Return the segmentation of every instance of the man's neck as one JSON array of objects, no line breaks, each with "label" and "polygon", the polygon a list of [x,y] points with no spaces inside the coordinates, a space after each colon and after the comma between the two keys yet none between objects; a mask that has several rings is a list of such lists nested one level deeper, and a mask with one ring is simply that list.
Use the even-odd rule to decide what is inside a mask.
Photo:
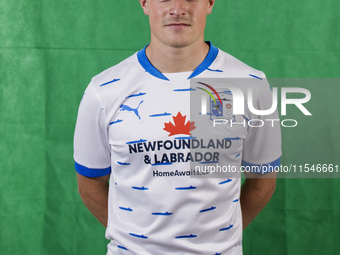
[{"label": "man's neck", "polygon": [[164,45],[161,45],[161,47],[155,43],[154,44],[151,42],[146,49],[146,54],[149,60],[153,66],[163,73],[173,73],[180,72],[193,71],[205,58],[208,53],[209,49],[209,45],[203,41],[199,41],[201,42],[196,42],[189,46],[180,48],[177,48]]}]

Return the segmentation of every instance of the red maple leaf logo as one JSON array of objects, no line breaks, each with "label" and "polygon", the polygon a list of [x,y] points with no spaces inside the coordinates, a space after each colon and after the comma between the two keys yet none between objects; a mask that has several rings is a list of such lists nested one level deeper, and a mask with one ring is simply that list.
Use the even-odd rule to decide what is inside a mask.
[{"label": "red maple leaf logo", "polygon": [[185,124],[186,114],[184,117],[179,111],[176,117],[173,116],[174,125],[172,122],[164,123],[164,130],[170,133],[168,136],[172,136],[178,134],[183,134],[190,135],[190,131],[194,130],[196,128],[195,125],[195,121],[191,122],[188,120]]}]

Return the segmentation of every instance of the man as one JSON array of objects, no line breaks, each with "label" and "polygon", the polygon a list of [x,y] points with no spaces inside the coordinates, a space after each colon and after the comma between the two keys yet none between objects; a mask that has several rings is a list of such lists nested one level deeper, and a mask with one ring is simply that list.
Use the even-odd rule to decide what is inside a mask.
[{"label": "man", "polygon": [[[215,0],[139,0],[145,14],[149,16],[151,32],[151,42],[143,49],[119,64],[94,77],[86,90],[79,109],[74,141],[74,157],[76,165],[79,192],[84,203],[95,217],[106,227],[106,238],[112,240],[108,246],[108,254],[242,254],[242,231],[268,203],[275,189],[275,173],[266,174],[266,178],[248,178],[240,189],[240,178],[223,180],[216,178],[191,178],[187,175],[175,174],[190,169],[190,157],[185,159],[183,155],[188,152],[188,144],[185,139],[190,139],[190,132],[195,128],[188,118],[190,114],[189,95],[191,78],[209,77],[262,79],[263,73],[251,68],[204,40],[206,16],[212,12]],[[242,129],[242,133],[233,142],[225,157],[229,157],[237,148],[242,150],[234,157],[240,167],[242,159],[247,165],[260,164],[278,164],[281,153],[279,130]],[[262,90],[268,93],[268,86],[263,85]]]}]

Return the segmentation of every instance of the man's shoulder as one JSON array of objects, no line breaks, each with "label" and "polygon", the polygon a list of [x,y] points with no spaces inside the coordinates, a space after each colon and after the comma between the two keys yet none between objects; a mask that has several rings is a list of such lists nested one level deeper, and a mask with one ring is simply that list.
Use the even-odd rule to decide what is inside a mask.
[{"label": "man's shoulder", "polygon": [[118,81],[122,79],[121,77],[125,76],[127,74],[131,75],[133,73],[131,72],[136,72],[140,71],[140,70],[137,57],[137,52],[123,60],[119,63],[106,69],[92,78],[92,83],[93,83],[100,86],[105,86],[106,83],[112,83],[116,81]]},{"label": "man's shoulder", "polygon": [[261,71],[250,66],[237,58],[226,52],[220,49],[219,48],[219,53],[217,58],[215,62],[216,67],[222,68],[229,74],[233,77],[236,78],[257,77],[262,79],[265,78],[265,74]]}]

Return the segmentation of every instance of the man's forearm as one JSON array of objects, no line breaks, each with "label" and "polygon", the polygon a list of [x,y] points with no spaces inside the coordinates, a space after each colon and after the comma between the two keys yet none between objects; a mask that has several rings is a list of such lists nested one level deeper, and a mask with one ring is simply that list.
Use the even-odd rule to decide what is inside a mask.
[{"label": "man's forearm", "polygon": [[274,178],[247,178],[242,186],[240,200],[242,212],[243,225],[243,229],[245,229],[267,204],[270,200],[275,190],[276,184],[276,179],[273,174]]},{"label": "man's forearm", "polygon": [[107,227],[108,211],[108,177],[106,176],[104,177],[90,178],[77,174],[78,184],[78,190],[83,202],[88,209],[98,220],[104,227]]}]

